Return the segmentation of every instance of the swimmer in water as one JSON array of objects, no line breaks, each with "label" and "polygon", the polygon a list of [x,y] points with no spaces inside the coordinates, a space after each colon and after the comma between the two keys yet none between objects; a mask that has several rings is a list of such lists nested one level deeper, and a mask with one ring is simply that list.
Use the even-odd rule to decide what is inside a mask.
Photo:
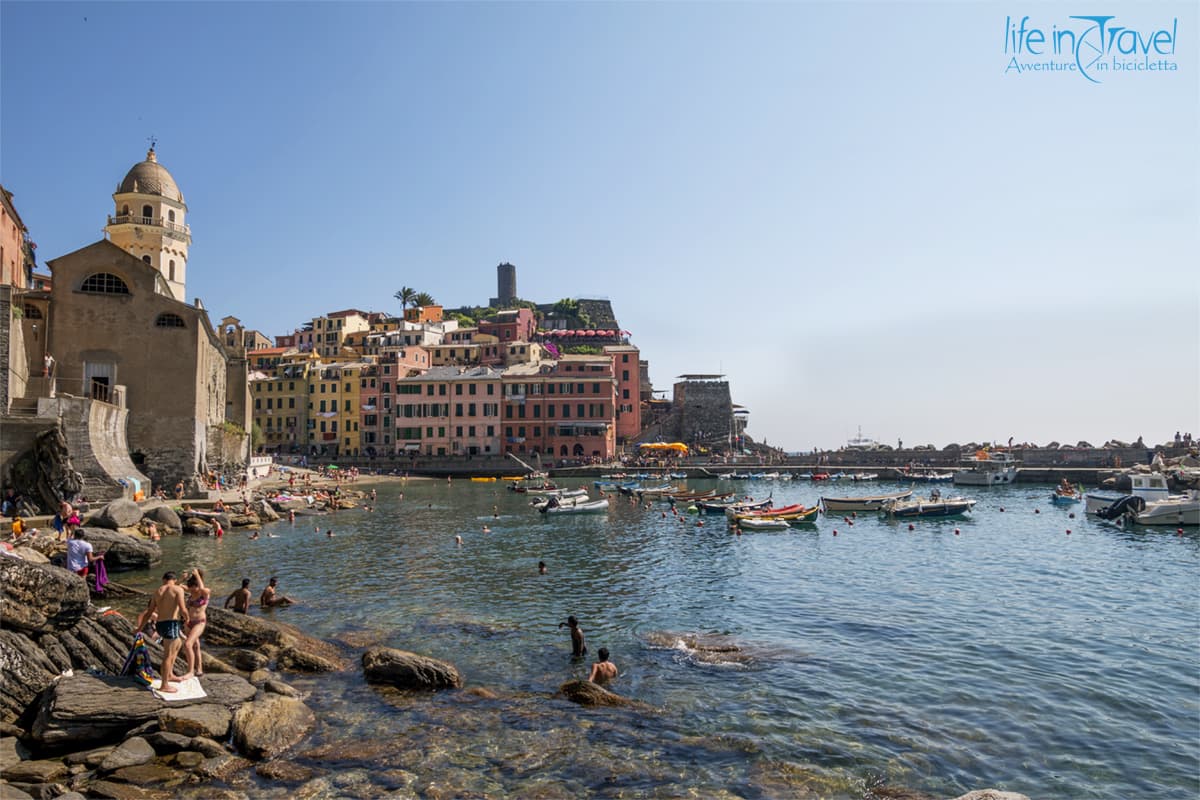
[{"label": "swimmer in water", "polygon": [[463,541],[461,535],[456,535],[455,539],[457,546],[461,547],[463,545]]},{"label": "swimmer in water", "polygon": [[490,534],[492,532],[490,528],[486,525],[485,524],[482,528],[482,533],[486,534]]}]

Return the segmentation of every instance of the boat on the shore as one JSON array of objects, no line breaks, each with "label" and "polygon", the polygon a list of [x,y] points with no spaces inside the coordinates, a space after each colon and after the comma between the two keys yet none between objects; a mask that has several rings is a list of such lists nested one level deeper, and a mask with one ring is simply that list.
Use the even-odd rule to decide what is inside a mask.
[{"label": "boat on the shore", "polygon": [[826,513],[832,512],[861,511],[878,511],[886,502],[906,500],[914,493],[911,489],[906,491],[880,495],[853,497],[821,497],[819,503]]},{"label": "boat on the shore", "polygon": [[973,457],[964,460],[959,469],[953,473],[953,483],[957,485],[988,486],[1014,483],[1017,474],[1018,460],[1008,452],[985,449],[977,450]]}]

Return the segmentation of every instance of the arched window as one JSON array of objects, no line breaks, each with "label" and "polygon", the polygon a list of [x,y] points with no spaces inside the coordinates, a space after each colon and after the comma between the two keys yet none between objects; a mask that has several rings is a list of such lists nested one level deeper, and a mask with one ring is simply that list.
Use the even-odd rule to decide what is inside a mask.
[{"label": "arched window", "polygon": [[142,259],[145,263],[150,264],[152,263],[151,256],[147,254],[142,256]]},{"label": "arched window", "polygon": [[127,285],[122,279],[109,273],[96,273],[86,278],[80,286],[80,291],[89,293],[130,295]]},{"label": "arched window", "polygon": [[130,212],[130,209],[128,205],[122,205],[121,216],[129,216]]},{"label": "arched window", "polygon": [[560,449],[560,455],[565,458],[568,454],[568,450],[567,445],[563,444]]},{"label": "arched window", "polygon": [[584,447],[580,444],[576,443],[574,447],[574,455],[579,457],[584,455]]},{"label": "arched window", "polygon": [[169,280],[174,281],[176,278],[175,264],[175,260],[169,260]]},{"label": "arched window", "polygon": [[29,304],[24,304],[23,309],[23,314],[26,319],[39,319],[43,318],[43,314],[41,313],[40,309],[33,305]]},{"label": "arched window", "polygon": [[173,210],[169,210],[168,213],[168,218],[170,222],[174,222],[175,220],[175,211]]},{"label": "arched window", "polygon": [[186,328],[185,324],[183,320],[179,315],[172,313],[162,313],[155,319],[155,326],[161,328]]},{"label": "arched window", "polygon": [[142,209],[142,216],[148,219],[153,217],[153,210],[152,206],[148,205],[144,205]]}]

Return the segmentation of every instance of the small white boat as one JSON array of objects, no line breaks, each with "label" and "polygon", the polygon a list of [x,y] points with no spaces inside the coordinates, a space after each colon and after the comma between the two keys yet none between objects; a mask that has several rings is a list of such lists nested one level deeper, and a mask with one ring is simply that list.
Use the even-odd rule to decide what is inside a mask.
[{"label": "small white boat", "polygon": [[606,497],[596,500],[577,500],[573,502],[569,501],[558,504],[550,502],[538,509],[543,513],[548,514],[571,513],[605,513],[609,507],[609,501]]},{"label": "small white boat", "polygon": [[1160,501],[1148,502],[1143,510],[1135,513],[1132,520],[1140,525],[1195,526],[1200,524],[1200,494],[1194,490],[1187,495],[1176,495]]},{"label": "small white boat", "polygon": [[875,480],[879,477],[877,473],[852,473],[849,477],[851,481],[866,481]]},{"label": "small white boat", "polygon": [[787,521],[779,519],[759,518],[740,518],[736,524],[745,530],[752,531],[775,530],[785,530],[791,527]]},{"label": "small white boat", "polygon": [[957,516],[970,512],[977,501],[973,499],[962,497],[942,498],[936,493],[928,499],[906,500],[891,500],[884,504],[880,510],[892,518],[917,517],[942,517]]},{"label": "small white boat", "polygon": [[907,491],[881,495],[856,497],[820,497],[820,504],[825,512],[864,511],[877,511],[885,504],[892,501],[898,501],[908,499],[913,493],[912,489]]},{"label": "small white boat", "polygon": [[1015,483],[1019,461],[1008,452],[980,449],[972,458],[964,460],[959,469],[953,473],[953,483],[958,485],[986,486]]}]

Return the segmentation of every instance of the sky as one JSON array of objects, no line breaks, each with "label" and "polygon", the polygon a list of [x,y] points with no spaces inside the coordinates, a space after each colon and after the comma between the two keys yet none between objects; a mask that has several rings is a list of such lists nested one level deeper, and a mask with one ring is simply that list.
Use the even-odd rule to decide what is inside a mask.
[{"label": "sky", "polygon": [[[155,137],[158,157],[185,194],[192,237],[186,290],[218,319],[230,314],[271,336],[288,333],[318,315],[348,307],[396,313],[401,285],[427,292],[446,306],[483,305],[496,294],[496,264],[516,264],[518,295],[541,303],[578,296],[608,298],[662,391],[684,373],[724,373],[754,437],[789,450],[839,446],[856,434],[907,446],[976,441],[1162,441],[1200,428],[1200,16],[1196,3],[935,3],[24,3],[0,3],[0,178],[35,239],[40,264],[101,239],[114,188]],[[1049,52],[1054,30],[1077,34],[1079,59],[1064,36],[1061,56]],[[1016,71],[1050,62],[1086,64],[1084,70]],[[1165,60],[1174,70],[1122,69]],[[1071,15],[1113,16],[1100,25]]]}]

